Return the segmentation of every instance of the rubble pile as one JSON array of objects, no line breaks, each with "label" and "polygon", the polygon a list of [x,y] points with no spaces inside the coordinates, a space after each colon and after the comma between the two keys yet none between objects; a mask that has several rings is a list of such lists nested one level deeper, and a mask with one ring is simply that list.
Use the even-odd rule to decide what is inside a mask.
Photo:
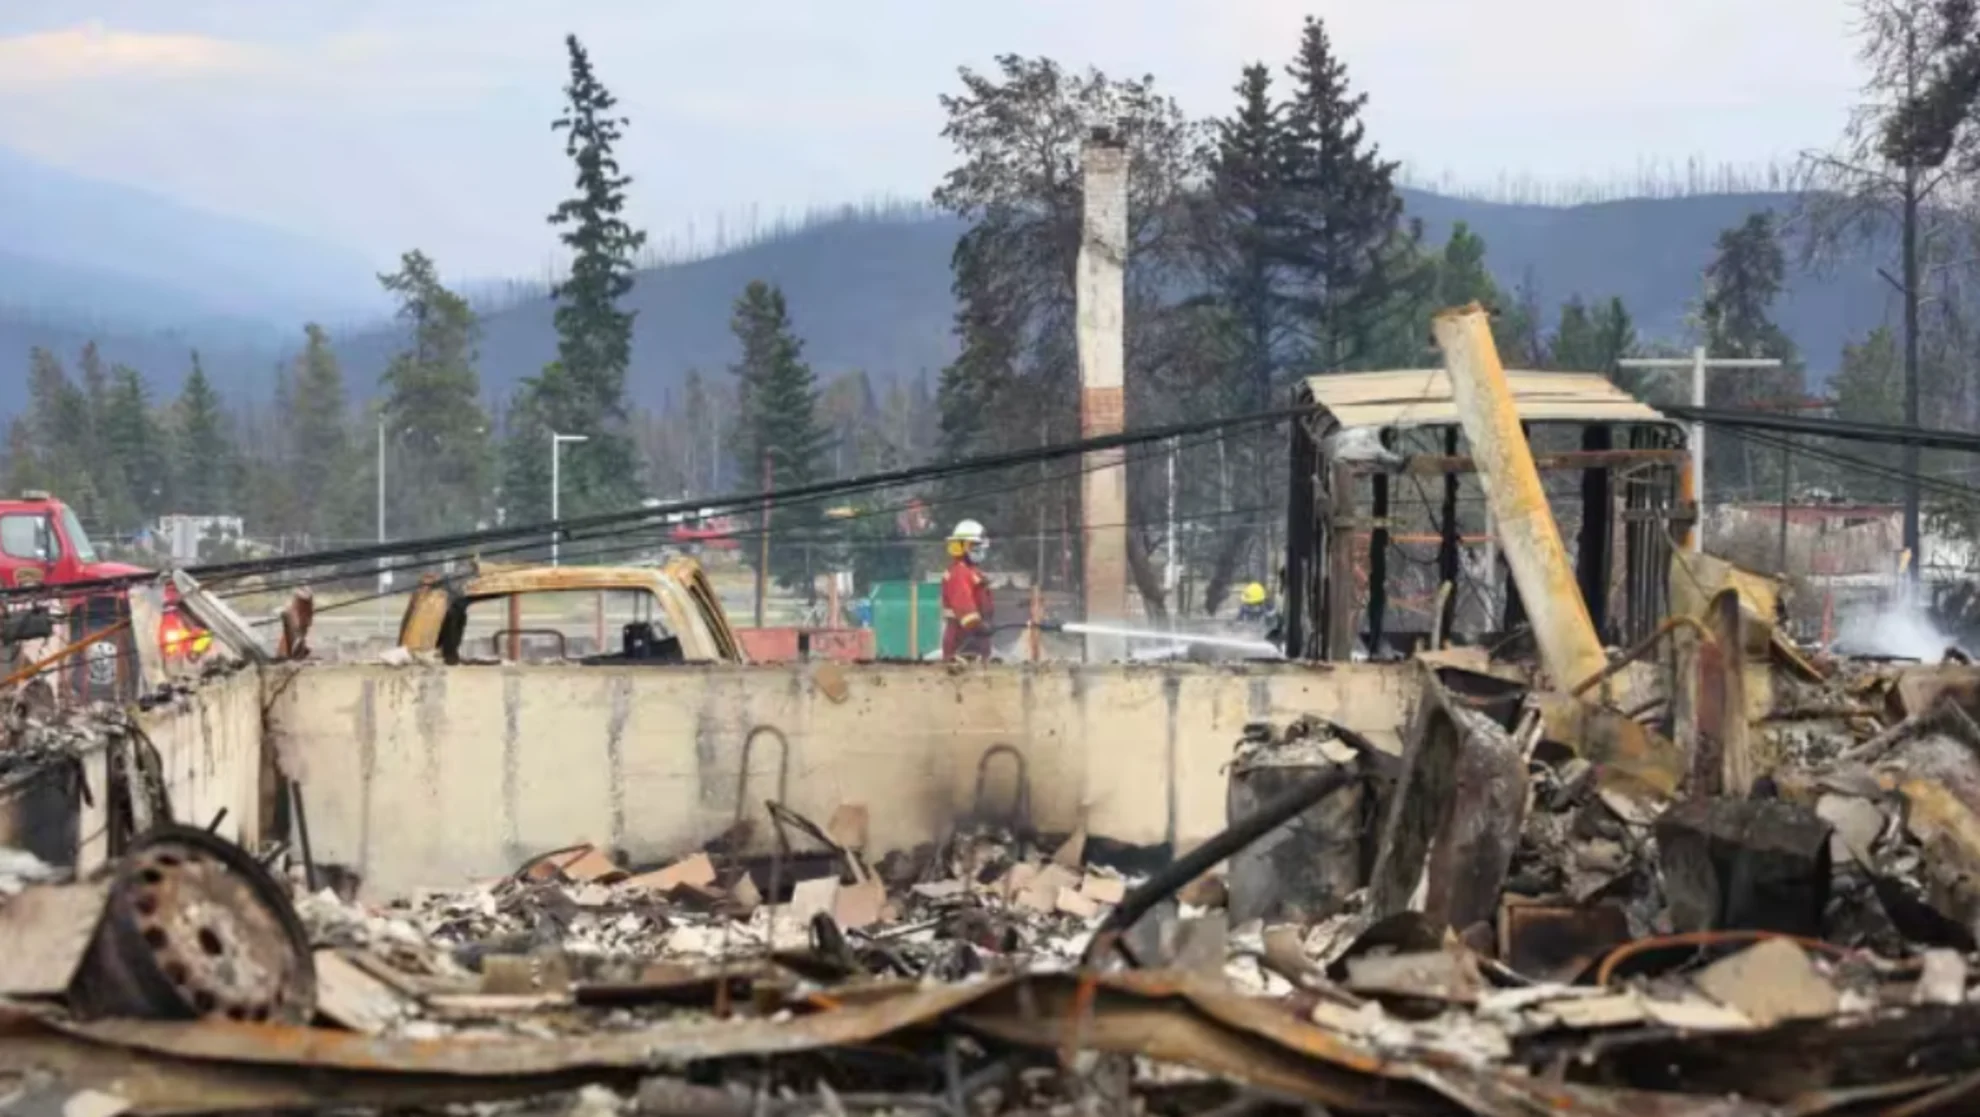
[{"label": "rubble pile", "polygon": [[1683,686],[1640,721],[1599,700],[1562,717],[1557,695],[1438,656],[1423,658],[1421,697],[1396,751],[1319,716],[1246,727],[1226,767],[1229,829],[1181,855],[1032,827],[1019,754],[995,748],[1018,769],[1008,808],[969,810],[939,842],[869,857],[867,805],[844,803],[821,823],[776,802],[702,847],[650,866],[590,844],[550,851],[480,885],[372,905],[347,882],[310,889],[307,863],[279,873],[199,830],[145,839],[103,878],[73,882],[29,857],[0,855],[0,931],[19,955],[0,964],[0,1076],[19,1073],[19,1099],[91,1097],[128,1112],[421,1110],[472,1100],[530,1113],[1085,1113],[1104,1108],[1166,1114],[1313,1106],[1330,1113],[1930,1114],[1968,1112],[1980,1089],[1980,724],[1980,669],[1812,662],[1789,649],[1764,665],[1771,693],[1735,724]]}]

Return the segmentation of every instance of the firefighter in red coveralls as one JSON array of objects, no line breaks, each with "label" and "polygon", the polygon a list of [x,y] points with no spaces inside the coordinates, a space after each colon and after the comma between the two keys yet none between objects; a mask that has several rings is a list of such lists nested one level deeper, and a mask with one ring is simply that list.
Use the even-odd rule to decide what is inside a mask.
[{"label": "firefighter in red coveralls", "polygon": [[978,565],[986,546],[984,527],[977,521],[966,519],[957,524],[948,539],[948,552],[952,560],[942,582],[941,599],[944,626],[942,652],[944,661],[989,659],[991,654],[991,632],[994,610],[990,584]]}]

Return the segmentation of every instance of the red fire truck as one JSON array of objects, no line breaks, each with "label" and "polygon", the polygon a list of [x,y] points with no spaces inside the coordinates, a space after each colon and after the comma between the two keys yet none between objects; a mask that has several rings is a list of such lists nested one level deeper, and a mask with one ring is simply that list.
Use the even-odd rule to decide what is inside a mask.
[{"label": "red fire truck", "polygon": [[[25,588],[82,583],[147,573],[143,567],[102,560],[73,510],[46,492],[28,490],[17,499],[0,499],[0,587]],[[126,632],[122,637],[95,642],[85,654],[87,667],[75,685],[79,694],[92,699],[117,696],[122,681],[135,679],[133,638]],[[60,602],[67,615],[66,639],[72,642],[108,628],[129,616],[128,597],[116,587],[86,587]],[[212,636],[183,615],[168,587],[165,615],[155,636],[167,658],[197,657],[209,648]]]}]

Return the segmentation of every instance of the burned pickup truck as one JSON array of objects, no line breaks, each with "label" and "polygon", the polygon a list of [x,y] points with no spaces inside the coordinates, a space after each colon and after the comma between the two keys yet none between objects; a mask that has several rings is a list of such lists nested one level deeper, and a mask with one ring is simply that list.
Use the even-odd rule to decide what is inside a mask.
[{"label": "burned pickup truck", "polygon": [[[483,563],[463,577],[429,580],[413,592],[400,624],[399,647],[410,653],[436,653],[447,664],[515,663],[526,660],[591,664],[744,663],[747,658],[716,593],[697,561],[679,556],[658,567],[532,566]],[[595,635],[572,634],[588,624]]]}]

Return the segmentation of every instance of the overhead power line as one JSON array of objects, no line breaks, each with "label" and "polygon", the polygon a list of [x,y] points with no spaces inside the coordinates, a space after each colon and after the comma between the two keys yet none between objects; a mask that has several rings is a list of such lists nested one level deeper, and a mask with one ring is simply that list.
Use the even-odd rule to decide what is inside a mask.
[{"label": "overhead power line", "polygon": [[1658,410],[1675,419],[1704,422],[1709,426],[1773,431],[1778,433],[1812,435],[1845,440],[1980,453],[1980,434],[1940,430],[1784,413],[1733,409],[1662,405]]},{"label": "overhead power line", "polygon": [[[251,596],[448,564],[452,562],[503,556],[541,547],[542,539],[533,537],[496,548],[476,548],[424,555],[380,567],[312,574],[220,593],[224,597]],[[624,554],[665,544],[674,524],[651,522],[586,531],[566,531],[562,537],[567,543],[606,538],[641,541],[624,546],[586,552],[589,556],[617,551]],[[1101,465],[1083,465],[1013,482],[935,497],[931,503],[952,504],[1070,481],[1094,470],[1115,467],[1112,463]],[[777,538],[793,544],[824,546],[845,544],[816,530],[827,525],[812,525],[811,530],[800,528],[774,529]],[[832,521],[832,526],[897,514],[914,506],[912,500],[860,510]],[[1173,443],[1176,453],[1216,443],[1218,435],[1205,435]],[[739,542],[761,539],[762,528],[744,527],[728,532],[726,537]],[[1090,528],[1136,525],[1085,525]],[[393,590],[374,596],[390,596]]]},{"label": "overhead power line", "polygon": [[[758,508],[767,502],[772,506],[939,480],[971,473],[991,471],[1221,430],[1276,424],[1311,411],[1311,407],[1299,406],[1160,426],[929,465],[906,468],[764,492],[743,492],[712,498],[686,500],[602,514],[286,556],[186,567],[187,573],[204,580],[253,576],[318,566],[343,565],[531,538],[568,537],[574,532],[646,523],[671,515],[690,516],[704,511]],[[150,572],[48,586],[0,589],[0,601],[124,587],[156,577]]]}]

